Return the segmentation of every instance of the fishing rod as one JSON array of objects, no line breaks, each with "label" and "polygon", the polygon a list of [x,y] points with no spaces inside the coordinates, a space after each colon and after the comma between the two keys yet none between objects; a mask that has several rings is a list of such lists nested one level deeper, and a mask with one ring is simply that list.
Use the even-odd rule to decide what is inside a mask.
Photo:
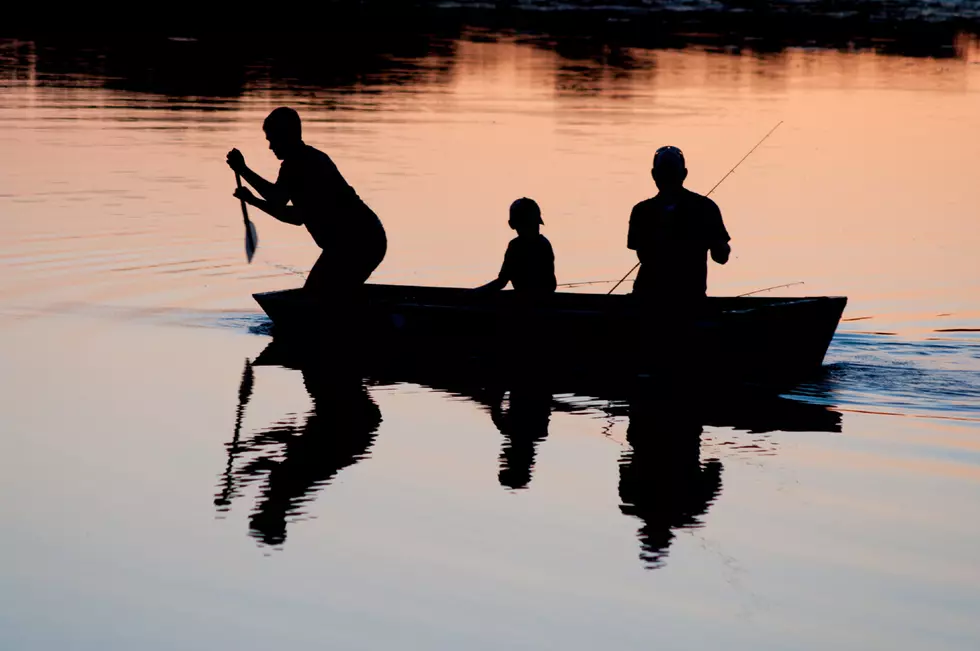
[{"label": "fishing rod", "polygon": [[[562,283],[557,285],[557,287],[574,287],[590,285],[599,284],[613,283],[618,282],[614,279],[610,280],[586,281],[578,282]],[[631,280],[626,282],[632,282]]]},{"label": "fishing rod", "polygon": [[[784,121],[780,120],[751,150],[736,163],[734,167],[729,170],[708,192],[705,196],[709,196],[759,147]],[[612,294],[640,265],[639,260],[613,287],[606,295]]]},{"label": "fishing rod", "polygon": [[744,297],[771,290],[805,284],[804,281],[798,281],[796,282],[788,283],[756,290],[739,295],[735,297]]}]

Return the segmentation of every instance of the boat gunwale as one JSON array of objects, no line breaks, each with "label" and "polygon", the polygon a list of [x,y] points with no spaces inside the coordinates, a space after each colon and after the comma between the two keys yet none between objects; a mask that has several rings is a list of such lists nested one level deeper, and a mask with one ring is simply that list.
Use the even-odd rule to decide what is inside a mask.
[{"label": "boat gunwale", "polygon": [[[756,313],[762,310],[797,307],[805,305],[843,303],[841,313],[847,302],[847,297],[841,296],[763,297],[721,296],[707,296],[709,303],[737,301],[742,305],[721,306],[715,313],[732,315]],[[442,301],[435,301],[428,297],[419,299],[396,295],[391,297],[368,296],[368,304],[431,310],[450,310],[460,312],[482,312],[491,311],[496,307],[490,302],[469,303]],[[265,310],[264,301],[311,305],[314,301],[301,295],[302,287],[255,293],[251,296]],[[599,314],[616,311],[609,308],[624,308],[623,302],[631,295],[623,294],[614,299],[619,305],[564,306],[560,305],[547,306],[547,310],[557,314],[578,315]],[[468,288],[401,285],[368,285],[372,287],[397,288],[405,293],[418,288],[423,292],[458,293],[472,291]],[[569,292],[557,292],[555,296],[566,297],[588,296],[587,301],[600,302],[595,298],[608,296],[604,294]],[[501,294],[508,295],[514,290],[504,290]]]}]

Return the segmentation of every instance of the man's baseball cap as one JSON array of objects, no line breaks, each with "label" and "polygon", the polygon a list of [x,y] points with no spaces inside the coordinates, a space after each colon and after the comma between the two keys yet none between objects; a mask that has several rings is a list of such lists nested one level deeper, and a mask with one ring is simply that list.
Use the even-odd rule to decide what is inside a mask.
[{"label": "man's baseball cap", "polygon": [[683,171],[686,167],[684,156],[680,149],[674,146],[663,146],[656,151],[653,161],[653,166],[654,170],[660,170]]}]

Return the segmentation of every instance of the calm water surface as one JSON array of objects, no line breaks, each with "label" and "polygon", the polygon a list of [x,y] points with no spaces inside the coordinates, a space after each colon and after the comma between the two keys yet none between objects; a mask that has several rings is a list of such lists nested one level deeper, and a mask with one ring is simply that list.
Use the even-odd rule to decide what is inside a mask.
[{"label": "calm water surface", "polygon": [[[546,648],[975,649],[980,642],[980,306],[977,164],[980,159],[980,49],[964,38],[955,57],[939,59],[797,49],[763,56],[698,50],[627,50],[580,57],[524,40],[481,36],[427,40],[408,52],[385,52],[336,76],[272,59],[207,67],[195,41],[165,41],[160,60],[128,62],[121,54],[35,41],[0,41],[0,420],[4,449],[0,462],[0,647],[7,649],[248,649],[287,645],[356,649]],[[270,342],[250,293],[298,285],[318,253],[305,232],[257,215],[260,245],[254,264],[245,264],[239,212],[224,154],[235,145],[267,176],[278,168],[259,128],[265,113],[284,102],[302,111],[307,141],[326,150],[385,223],[392,244],[377,281],[464,286],[492,279],[510,236],[505,209],[519,195],[539,200],[562,282],[616,279],[634,263],[624,239],[630,206],[654,192],[647,170],[655,147],[675,143],[688,154],[691,188],[706,192],[780,119],[784,125],[715,192],[733,239],[734,260],[709,272],[709,293],[728,295],[801,280],[783,295],[848,295],[850,302],[821,378],[780,397],[750,399],[710,392],[677,401],[654,395],[514,394],[498,408],[474,379],[398,377],[341,383],[327,371],[252,363]]]}]

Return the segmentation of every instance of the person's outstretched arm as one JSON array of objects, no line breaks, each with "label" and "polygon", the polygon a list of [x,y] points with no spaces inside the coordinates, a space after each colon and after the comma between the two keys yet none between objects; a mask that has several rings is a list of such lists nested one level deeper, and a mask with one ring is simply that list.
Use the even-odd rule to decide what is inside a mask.
[{"label": "person's outstretched arm", "polygon": [[475,288],[476,291],[500,291],[506,286],[509,280],[498,276],[499,277],[479,287]]},{"label": "person's outstretched arm", "polygon": [[509,246],[505,254],[504,261],[497,278],[479,287],[474,291],[500,291],[507,285],[511,278],[511,247]]}]

